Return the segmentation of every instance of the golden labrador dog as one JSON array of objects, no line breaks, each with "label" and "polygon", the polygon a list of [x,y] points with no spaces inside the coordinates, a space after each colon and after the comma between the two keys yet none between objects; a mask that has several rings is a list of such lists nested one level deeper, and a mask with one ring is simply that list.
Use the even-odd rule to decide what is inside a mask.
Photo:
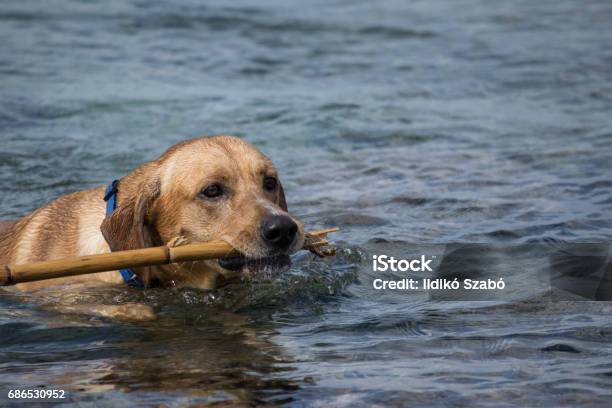
[{"label": "golden labrador dog", "polygon": [[[278,174],[272,162],[253,146],[235,136],[216,136],[192,139],[174,145],[159,158],[143,165],[119,180],[112,192],[117,208],[107,216],[106,186],[65,195],[18,220],[0,223],[0,264],[19,264],[162,245],[176,245],[221,239],[226,241],[240,252],[240,256],[228,259],[139,268],[131,271],[144,286],[185,286],[199,288],[213,288],[264,266],[276,263],[287,263],[289,254],[302,247],[304,240],[303,225],[287,213],[287,205]],[[31,290],[56,284],[95,280],[115,284],[125,284],[122,275],[117,271],[55,279],[16,285],[19,290]]]}]

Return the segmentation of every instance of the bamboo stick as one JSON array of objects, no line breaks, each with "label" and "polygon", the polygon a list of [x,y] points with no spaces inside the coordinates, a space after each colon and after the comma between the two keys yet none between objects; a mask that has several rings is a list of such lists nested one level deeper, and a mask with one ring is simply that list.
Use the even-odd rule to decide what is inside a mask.
[{"label": "bamboo stick", "polygon": [[[226,241],[210,241],[212,242],[190,244],[174,247],[164,246],[77,257],[73,258],[17,265],[6,265],[0,269],[0,286],[9,286],[19,283],[73,276],[116,270],[147,266],[163,265],[172,263],[213,259],[238,254]],[[304,248],[320,256],[330,255],[331,253],[319,248],[330,244],[324,239],[328,233],[338,231],[337,227],[307,233]]]}]

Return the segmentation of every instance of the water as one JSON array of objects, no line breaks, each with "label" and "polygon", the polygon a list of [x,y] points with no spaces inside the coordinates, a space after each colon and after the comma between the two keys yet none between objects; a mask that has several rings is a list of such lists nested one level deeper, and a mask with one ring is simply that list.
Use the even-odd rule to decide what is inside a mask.
[{"label": "water", "polygon": [[[205,403],[284,404],[299,406],[548,406],[609,406],[611,402],[612,305],[604,302],[549,302],[545,296],[514,302],[437,302],[405,293],[373,291],[370,255],[417,243],[471,242],[522,243],[544,239],[573,242],[607,242],[612,234],[612,24],[612,4],[607,1],[517,1],[493,4],[485,1],[322,1],[294,4],[278,1],[227,2],[85,1],[4,1],[0,7],[0,84],[0,217],[15,218],[64,193],[103,184],[154,158],[176,141],[202,134],[230,133],[245,137],[272,158],[280,170],[291,210],[311,227],[339,226],[340,255],[334,260],[314,261],[301,254],[290,273],[271,283],[261,282],[207,293],[190,290],[137,292],[124,288],[92,289],[62,298],[51,292],[35,296],[0,295],[0,402],[7,405],[6,390],[41,386],[68,390],[65,403],[83,406],[180,406]],[[109,303],[139,301],[153,305],[161,318],[154,323],[132,324],[55,313],[46,306],[55,302],[76,303],[91,300]]]}]

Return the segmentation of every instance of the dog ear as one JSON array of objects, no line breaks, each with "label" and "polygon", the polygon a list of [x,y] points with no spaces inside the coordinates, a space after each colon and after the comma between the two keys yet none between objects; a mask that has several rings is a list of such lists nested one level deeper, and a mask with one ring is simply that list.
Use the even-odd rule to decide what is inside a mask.
[{"label": "dog ear", "polygon": [[285,195],[284,190],[281,183],[279,181],[279,205],[283,210],[287,212],[288,210],[288,208]]},{"label": "dog ear", "polygon": [[[111,251],[117,251],[144,248],[153,246],[156,232],[147,217],[147,213],[155,199],[159,196],[159,187],[157,182],[152,182],[138,188],[139,193],[131,196],[129,195],[122,200],[114,212],[106,217],[102,223],[101,230],[104,237],[110,247]],[[119,188],[119,195],[121,195],[121,182]]]}]

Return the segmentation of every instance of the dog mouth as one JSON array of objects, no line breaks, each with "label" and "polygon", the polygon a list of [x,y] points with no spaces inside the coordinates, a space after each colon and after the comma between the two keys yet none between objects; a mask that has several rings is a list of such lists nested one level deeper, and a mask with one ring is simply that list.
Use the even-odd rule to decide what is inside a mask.
[{"label": "dog mouth", "polygon": [[280,254],[267,257],[257,258],[251,258],[241,254],[234,256],[221,258],[217,261],[222,268],[233,271],[239,271],[245,276],[250,277],[259,276],[270,277],[275,274],[288,270],[291,265],[291,260],[289,254]]}]

